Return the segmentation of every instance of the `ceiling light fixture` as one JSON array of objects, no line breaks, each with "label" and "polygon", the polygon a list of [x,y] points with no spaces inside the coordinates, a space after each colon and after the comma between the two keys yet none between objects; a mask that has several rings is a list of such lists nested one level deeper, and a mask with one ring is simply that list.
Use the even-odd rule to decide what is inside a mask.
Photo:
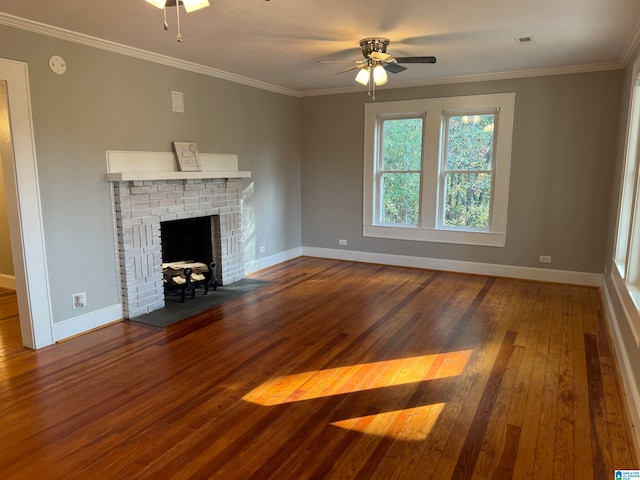
[{"label": "ceiling light fixture", "polygon": [[368,87],[368,94],[375,101],[375,87],[383,85],[388,82],[388,78],[386,68],[387,62],[396,62],[390,55],[386,54],[386,48],[390,42],[387,38],[364,38],[360,42],[364,59],[358,62],[360,70],[356,77],[356,81],[361,84]]},{"label": "ceiling light fixture", "polygon": [[388,77],[386,71],[382,65],[379,64],[374,67],[373,72],[373,77],[375,85],[378,86],[386,84],[388,80]]},{"label": "ceiling light fixture", "polygon": [[355,78],[356,82],[368,87],[368,94],[375,101],[375,87],[385,85],[388,81],[387,71],[395,74],[405,70],[408,68],[398,64],[403,63],[418,64],[429,63],[436,63],[436,56],[428,56],[393,57],[385,51],[390,42],[389,39],[377,37],[369,37],[360,40],[360,45],[364,59],[354,61],[342,60],[316,60],[317,63],[347,62],[355,65],[336,73],[340,74],[358,69],[358,72]]},{"label": "ceiling light fixture", "polygon": [[180,29],[180,11],[179,6],[183,5],[187,13],[204,8],[210,5],[208,0],[145,0],[149,3],[159,8],[163,9],[164,15],[164,29],[167,30],[169,26],[167,21],[166,8],[176,6],[177,26],[177,36],[176,38],[178,42],[182,42],[182,37]]},{"label": "ceiling light fixture", "polygon": [[370,70],[368,66],[360,69],[355,79],[356,81],[357,82],[366,87],[369,83],[370,77]]},{"label": "ceiling light fixture", "polygon": [[375,101],[375,87],[383,85],[388,82],[388,78],[387,73],[383,65],[375,60],[369,59],[361,66],[355,80],[363,86],[368,86],[368,93]]}]

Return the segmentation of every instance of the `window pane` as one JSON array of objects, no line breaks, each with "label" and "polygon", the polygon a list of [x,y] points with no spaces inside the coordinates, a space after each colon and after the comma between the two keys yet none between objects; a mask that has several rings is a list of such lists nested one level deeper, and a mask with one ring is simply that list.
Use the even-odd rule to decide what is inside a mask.
[{"label": "window pane", "polygon": [[418,224],[419,207],[420,174],[416,173],[383,173],[381,177],[382,203],[381,222],[386,223],[394,223],[416,225]]},{"label": "window pane", "polygon": [[485,114],[483,115],[465,115],[453,116],[449,117],[447,155],[447,170],[488,170],[492,168],[493,143],[495,114]]},{"label": "window pane", "polygon": [[422,118],[409,118],[401,119],[385,120],[383,124],[383,145],[382,170],[421,170],[422,136]]},{"label": "window pane", "polygon": [[489,227],[489,214],[491,187],[491,175],[484,173],[447,173],[445,177],[445,205],[444,226],[451,226],[484,229]]}]

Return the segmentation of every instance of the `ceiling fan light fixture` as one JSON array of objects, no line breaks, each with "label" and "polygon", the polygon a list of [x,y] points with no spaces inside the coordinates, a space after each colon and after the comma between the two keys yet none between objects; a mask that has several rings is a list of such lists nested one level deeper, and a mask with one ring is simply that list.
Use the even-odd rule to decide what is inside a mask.
[{"label": "ceiling fan light fixture", "polygon": [[167,0],[145,0],[149,3],[156,7],[161,9],[165,7],[166,1]]},{"label": "ceiling fan light fixture", "polygon": [[[359,70],[355,78],[356,82],[368,88],[368,94],[374,101],[376,87],[384,85],[388,83],[388,72],[396,74],[407,69],[398,63],[435,63],[437,57],[431,56],[394,57],[386,52],[387,47],[390,43],[389,39],[377,37],[370,37],[360,40],[360,46],[362,51],[363,59],[352,62],[347,62],[356,64],[338,73],[343,73],[357,69]],[[319,63],[340,62],[345,60],[315,60]]]},{"label": "ceiling fan light fixture", "polygon": [[[206,7],[210,5],[209,0],[177,0],[178,5],[181,4],[184,6],[186,12],[189,13]],[[176,6],[176,0],[144,0],[160,9],[161,9],[167,6]]]},{"label": "ceiling fan light fixture", "polygon": [[187,13],[204,8],[210,5],[208,0],[144,0],[159,8],[163,9],[164,17],[163,25],[165,30],[168,30],[169,26],[167,20],[167,7],[176,7],[176,12],[177,34],[176,38],[178,42],[182,42],[182,38],[180,26],[180,5],[183,5]]},{"label": "ceiling fan light fixture", "polygon": [[386,84],[388,81],[388,77],[386,71],[382,65],[379,64],[374,67],[373,72],[373,78],[375,85],[380,86]]},{"label": "ceiling fan light fixture", "polygon": [[355,79],[356,81],[357,82],[364,86],[367,86],[369,82],[370,78],[370,72],[369,67],[364,67],[359,70],[359,71]]},{"label": "ceiling fan light fixture", "polygon": [[201,9],[209,6],[210,4],[208,0],[181,0],[187,13]]}]

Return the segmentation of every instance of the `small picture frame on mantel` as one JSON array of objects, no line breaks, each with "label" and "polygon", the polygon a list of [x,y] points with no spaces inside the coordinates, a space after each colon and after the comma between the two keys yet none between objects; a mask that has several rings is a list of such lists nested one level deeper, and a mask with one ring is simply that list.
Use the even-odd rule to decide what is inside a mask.
[{"label": "small picture frame on mantel", "polygon": [[180,171],[186,172],[191,171],[201,171],[201,163],[199,158],[196,144],[193,142],[173,142],[173,147],[177,157]]}]

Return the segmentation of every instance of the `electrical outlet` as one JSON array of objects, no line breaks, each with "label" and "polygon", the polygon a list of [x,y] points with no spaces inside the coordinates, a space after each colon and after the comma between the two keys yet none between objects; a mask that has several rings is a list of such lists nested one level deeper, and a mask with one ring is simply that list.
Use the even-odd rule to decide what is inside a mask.
[{"label": "electrical outlet", "polygon": [[343,246],[347,246],[348,245],[348,241],[345,239],[339,239],[339,245]]},{"label": "electrical outlet", "polygon": [[259,248],[259,252],[261,253],[265,253],[266,249],[266,247],[264,246],[260,246]]},{"label": "electrical outlet", "polygon": [[72,295],[73,307],[74,309],[78,308],[82,308],[86,306],[86,292],[82,292],[80,293],[76,293]]},{"label": "electrical outlet", "polygon": [[544,255],[540,255],[539,260],[540,263],[551,263],[551,256]]}]

